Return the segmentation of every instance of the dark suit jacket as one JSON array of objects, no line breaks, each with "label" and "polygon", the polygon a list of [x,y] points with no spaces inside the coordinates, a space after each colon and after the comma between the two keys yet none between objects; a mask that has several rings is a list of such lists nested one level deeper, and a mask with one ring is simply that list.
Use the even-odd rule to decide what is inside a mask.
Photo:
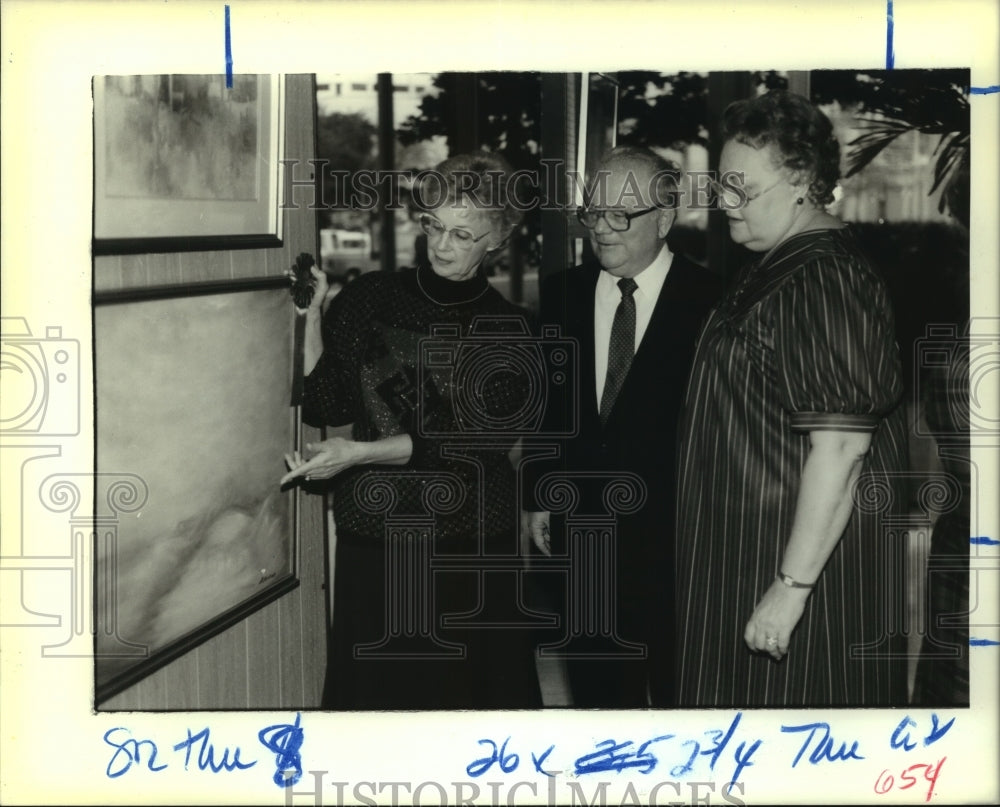
[{"label": "dark suit jacket", "polygon": [[[525,473],[525,508],[540,509],[532,494],[534,485],[545,473],[590,471],[602,476],[624,471],[639,475],[646,484],[646,503],[638,512],[617,519],[619,576],[641,600],[659,580],[657,601],[667,601],[662,586],[671,584],[672,572],[675,471],[678,421],[699,330],[709,310],[721,293],[721,283],[710,273],[676,252],[645,333],[606,425],[601,425],[595,391],[594,324],[595,288],[601,268],[595,261],[549,277],[541,288],[541,325],[559,324],[563,336],[577,341],[579,354],[579,377],[573,391],[579,426],[578,434],[561,442],[561,456],[558,460],[529,463]],[[595,513],[605,512],[600,480],[584,488],[579,510]],[[547,425],[564,416],[565,402],[550,405]],[[559,551],[559,528],[553,525],[553,550]]]}]

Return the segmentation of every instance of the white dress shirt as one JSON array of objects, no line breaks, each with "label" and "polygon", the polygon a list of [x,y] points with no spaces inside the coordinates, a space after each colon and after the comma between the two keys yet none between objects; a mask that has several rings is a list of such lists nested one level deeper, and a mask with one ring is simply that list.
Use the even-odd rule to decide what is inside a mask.
[{"label": "white dress shirt", "polygon": [[[606,379],[611,329],[616,310],[623,296],[617,284],[620,278],[602,270],[596,283],[594,318],[596,398],[599,408]],[[649,266],[634,277],[637,287],[633,294],[636,308],[635,348],[636,352],[650,322],[655,305],[672,263],[673,255],[665,243],[658,255]]]}]

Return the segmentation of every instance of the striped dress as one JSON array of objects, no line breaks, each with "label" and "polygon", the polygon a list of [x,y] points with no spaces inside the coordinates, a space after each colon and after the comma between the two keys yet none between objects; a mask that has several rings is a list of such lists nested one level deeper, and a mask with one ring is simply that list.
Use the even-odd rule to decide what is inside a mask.
[{"label": "striped dress", "polygon": [[[686,396],[678,458],[677,585],[679,705],[684,706],[868,706],[906,703],[905,641],[900,628],[905,600],[903,532],[892,519],[905,506],[906,436],[899,354],[886,287],[862,254],[850,229],[802,232],[783,243],[767,259],[753,263],[742,272],[703,327]],[[791,640],[789,654],[780,662],[748,650],[742,635],[757,602],[776,578],[792,525],[802,470],[809,452],[809,432],[818,429],[872,432],[848,527],[826,565]]]}]

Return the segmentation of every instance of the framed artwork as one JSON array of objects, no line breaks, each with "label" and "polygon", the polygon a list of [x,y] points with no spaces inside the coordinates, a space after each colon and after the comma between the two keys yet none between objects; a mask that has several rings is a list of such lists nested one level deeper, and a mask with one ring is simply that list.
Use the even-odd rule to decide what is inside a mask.
[{"label": "framed artwork", "polygon": [[282,245],[282,219],[280,207],[283,147],[283,83],[278,75],[237,75],[229,88],[224,75],[118,75],[94,77],[94,253],[109,254],[271,247]]},{"label": "framed artwork", "polygon": [[[583,72],[580,81],[576,165],[581,182],[574,182],[575,193],[574,208],[584,205],[584,199],[582,182],[586,182],[590,170],[598,164],[605,153],[615,147],[617,140],[619,83],[614,75],[595,72]],[[586,246],[589,236],[588,231],[572,216],[570,223],[570,236],[573,240],[574,263],[583,262]]]},{"label": "framed artwork", "polygon": [[[593,167],[598,164],[604,153],[616,145],[619,83],[615,78],[606,73],[581,73],[581,85],[579,107],[577,153],[577,170],[584,179]],[[582,188],[577,184],[576,205],[583,205]]]},{"label": "framed artwork", "polygon": [[299,446],[298,408],[290,406],[294,315],[286,277],[208,284],[185,289],[153,288],[99,295],[94,305],[96,508],[95,684],[97,704],[297,586],[298,513],[295,489],[280,490],[284,454]]}]

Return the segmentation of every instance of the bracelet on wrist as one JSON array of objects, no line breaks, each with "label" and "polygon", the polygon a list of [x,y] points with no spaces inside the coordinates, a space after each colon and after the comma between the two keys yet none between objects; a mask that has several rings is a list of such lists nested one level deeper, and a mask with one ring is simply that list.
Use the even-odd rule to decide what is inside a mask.
[{"label": "bracelet on wrist", "polygon": [[776,578],[784,585],[790,588],[803,589],[811,589],[815,587],[815,582],[811,583],[803,583],[796,580],[783,572],[779,571]]}]

